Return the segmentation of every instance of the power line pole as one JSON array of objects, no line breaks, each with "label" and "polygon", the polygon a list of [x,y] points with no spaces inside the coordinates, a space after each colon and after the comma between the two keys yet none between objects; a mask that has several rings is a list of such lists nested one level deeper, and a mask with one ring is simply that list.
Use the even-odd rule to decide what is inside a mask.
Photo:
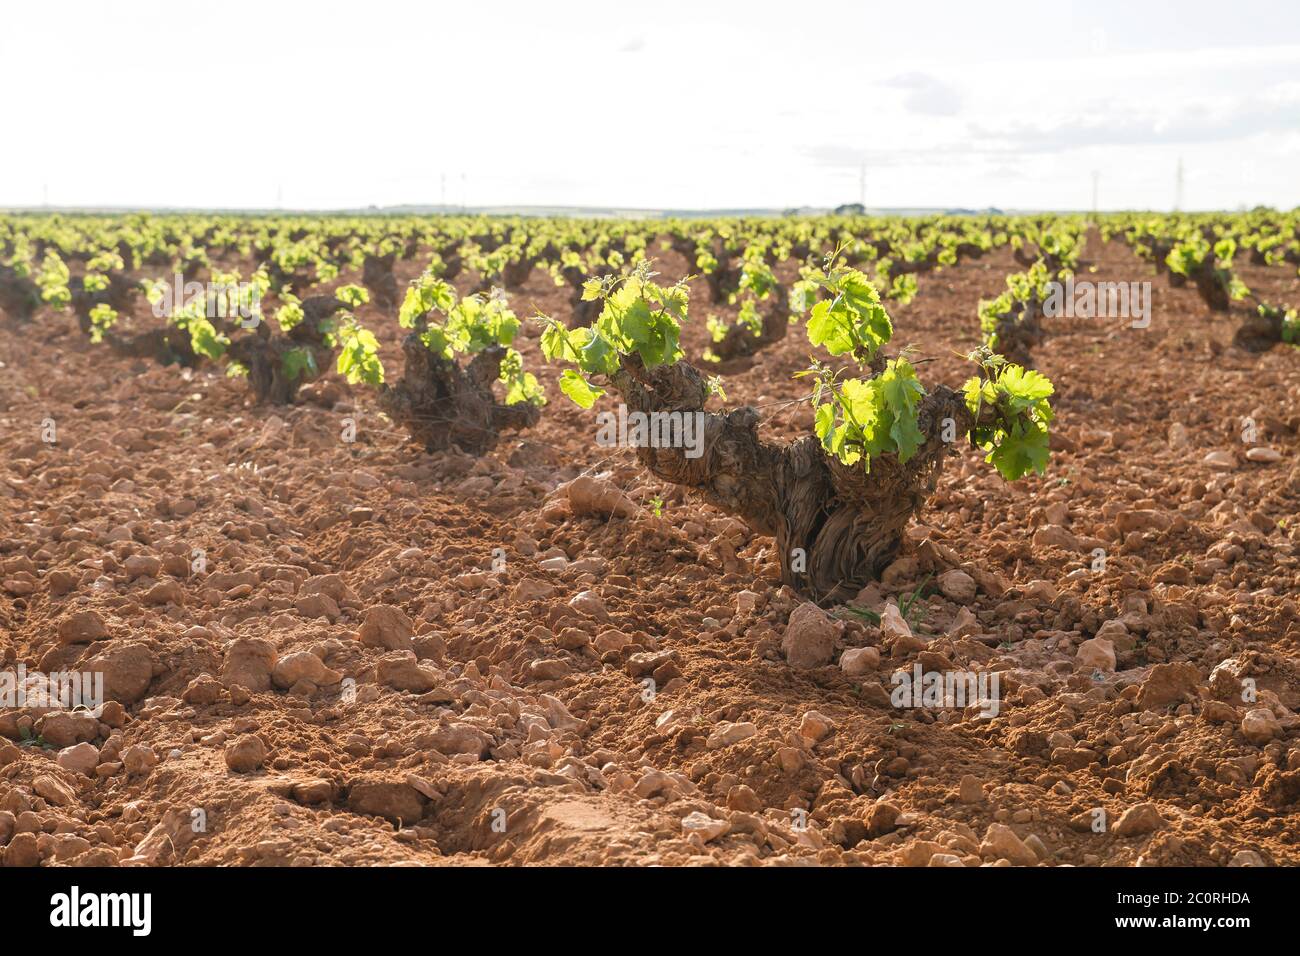
[{"label": "power line pole", "polygon": [[866,165],[864,161],[860,163],[859,176],[859,204],[865,210]]},{"label": "power line pole", "polygon": [[1099,171],[1093,170],[1091,174],[1092,188],[1092,211],[1094,215],[1098,212],[1098,196],[1099,180],[1100,176]]},{"label": "power line pole", "polygon": [[1181,156],[1178,161],[1176,173],[1176,191],[1174,211],[1180,211],[1183,205],[1184,185],[1184,168]]}]

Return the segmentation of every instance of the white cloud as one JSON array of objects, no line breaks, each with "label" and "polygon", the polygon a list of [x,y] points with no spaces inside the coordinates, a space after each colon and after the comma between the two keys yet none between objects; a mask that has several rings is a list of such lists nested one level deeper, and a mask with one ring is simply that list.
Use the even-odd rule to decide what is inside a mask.
[{"label": "white cloud", "polygon": [[938,78],[922,72],[911,72],[892,77],[881,85],[908,91],[903,101],[907,109],[914,113],[927,116],[953,116],[960,112],[962,99],[959,91]]},{"label": "white cloud", "polygon": [[301,208],[449,202],[637,207],[783,207],[856,201],[860,164],[867,164],[867,203],[882,206],[1080,207],[1090,202],[1090,172],[1101,170],[1104,206],[1169,206],[1178,158],[1188,170],[1188,203],[1200,206],[1295,205],[1300,17],[1291,6],[1258,13],[1252,0],[1238,0],[1227,21],[1210,0],[1184,0],[1178,21],[1121,0],[1094,0],[1087,9],[1012,0],[996,9],[935,0],[920,34],[915,10],[826,0],[812,18],[793,18],[777,0],[661,1],[654,11],[582,0],[547,7],[511,0],[419,7],[387,0],[356,5],[322,0],[308,17],[288,6],[231,0],[219,10],[180,0],[113,4],[69,1],[6,8],[0,65],[11,143],[0,151],[0,205],[40,204],[45,185],[52,203],[245,207],[275,204]]}]

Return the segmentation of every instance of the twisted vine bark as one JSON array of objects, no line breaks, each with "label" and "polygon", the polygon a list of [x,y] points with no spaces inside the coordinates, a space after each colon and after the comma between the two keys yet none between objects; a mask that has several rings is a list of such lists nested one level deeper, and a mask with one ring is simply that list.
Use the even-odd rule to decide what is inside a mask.
[{"label": "twisted vine bark", "polygon": [[393,272],[396,252],[391,252],[383,256],[367,254],[363,261],[362,283],[369,291],[376,305],[385,309],[392,309],[398,302],[398,287]]},{"label": "twisted vine bark", "polygon": [[[320,324],[346,305],[332,295],[318,295],[302,300],[303,319],[285,335],[273,335],[269,323],[262,320],[252,334],[235,337],[227,353],[248,368],[250,386],[258,403],[292,404],[300,387],[316,377],[333,362],[335,350],[326,343]],[[287,375],[284,359],[289,352],[300,349],[310,353],[316,372],[303,367],[293,376]]]},{"label": "twisted vine bark", "polygon": [[[130,358],[152,360],[163,366],[175,364],[189,368],[197,366],[200,357],[195,353],[188,333],[169,323],[161,327],[138,332],[124,332],[115,327],[102,331],[102,341],[117,354]],[[89,335],[92,331],[91,311],[96,305],[107,304],[121,314],[130,315],[135,294],[139,291],[138,285],[118,273],[109,273],[109,288],[102,290],[90,291],[85,288],[83,276],[71,276],[68,283],[72,309],[82,333]]]},{"label": "twisted vine bark", "polygon": [[28,277],[19,275],[13,267],[0,265],[0,310],[21,321],[28,321],[41,303],[40,290],[36,283]]},{"label": "twisted vine bark", "polygon": [[926,438],[916,455],[903,465],[893,455],[878,457],[868,473],[862,463],[848,467],[825,453],[816,437],[809,436],[784,446],[758,438],[759,413],[748,405],[725,414],[702,411],[709,392],[704,376],[691,365],[681,362],[647,371],[636,357],[626,358],[610,383],[631,409],[648,414],[660,411],[703,414],[703,455],[690,459],[683,448],[638,447],[635,452],[642,465],[662,480],[693,488],[709,503],[742,520],[756,533],[775,537],[783,582],[822,605],[846,602],[884,570],[899,553],[907,523],[933,492],[949,447],[942,439],[945,419],[952,419],[957,435],[968,432],[973,422],[961,394],[940,385],[920,402],[918,427]]},{"label": "twisted vine bark", "polygon": [[426,348],[418,330],[407,335],[402,345],[405,364],[402,379],[392,385],[383,385],[379,397],[380,406],[394,421],[406,427],[412,437],[432,453],[455,446],[469,454],[481,456],[496,445],[502,431],[518,431],[534,426],[540,418],[540,408],[527,402],[510,405],[498,404],[491,388],[500,376],[500,365],[508,351],[495,345],[479,353],[464,367]]},{"label": "twisted vine bark", "polygon": [[1035,298],[1014,308],[1011,312],[1000,316],[994,331],[998,343],[997,352],[1013,363],[1028,369],[1035,368],[1030,350],[1038,347],[1047,336],[1041,322],[1043,315],[1042,304]]}]

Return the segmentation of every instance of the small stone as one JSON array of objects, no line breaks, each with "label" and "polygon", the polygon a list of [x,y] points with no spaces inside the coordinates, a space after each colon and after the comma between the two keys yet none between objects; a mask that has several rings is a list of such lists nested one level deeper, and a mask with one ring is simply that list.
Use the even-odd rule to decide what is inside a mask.
[{"label": "small stone", "polygon": [[763,808],[761,801],[749,786],[742,784],[734,785],[728,792],[727,799],[727,806],[730,810],[756,814],[761,812]]},{"label": "small stone", "polygon": [[63,645],[80,644],[88,644],[109,638],[109,632],[103,619],[98,612],[91,610],[81,610],[72,614],[60,621],[57,632],[59,643]]},{"label": "small stone", "polygon": [[974,804],[982,802],[985,798],[982,780],[971,774],[965,774],[960,780],[958,792],[958,799],[964,804]]},{"label": "small stone", "polygon": [[1080,669],[1089,670],[1098,670],[1104,672],[1114,672],[1116,665],[1116,657],[1113,643],[1109,640],[1097,637],[1083,642],[1079,647],[1076,656],[1076,664]]},{"label": "small stone", "polygon": [[1228,865],[1230,867],[1265,867],[1267,864],[1259,853],[1253,850],[1239,850],[1231,859]]},{"label": "small stone", "polygon": [[1116,824],[1114,830],[1117,835],[1124,837],[1142,836],[1159,828],[1165,823],[1155,805],[1149,802],[1143,802],[1130,807],[1125,811]]},{"label": "small stone", "polygon": [[784,774],[791,775],[797,773],[805,766],[806,760],[803,750],[790,746],[778,748],[775,756],[776,762]]},{"label": "small stone", "polygon": [[121,753],[121,761],[128,774],[138,775],[146,773],[158,764],[158,756],[151,747],[141,744],[137,744],[129,747]]},{"label": "small stone", "polygon": [[622,491],[610,481],[602,477],[583,475],[568,483],[566,490],[570,507],[575,515],[581,516],[588,515],[602,517],[630,517],[636,513],[636,506]]},{"label": "small stone", "polygon": [[272,681],[278,687],[284,689],[290,688],[300,680],[306,680],[318,686],[327,686],[337,683],[342,679],[342,675],[328,668],[316,654],[305,650],[288,654],[278,660],[273,668]]},{"label": "small stone", "polygon": [[799,735],[806,740],[816,743],[824,739],[834,728],[834,723],[828,718],[819,712],[815,711],[808,711],[802,716],[799,727]]},{"label": "small stone", "polygon": [[99,761],[99,749],[86,742],[63,748],[58,754],[56,763],[65,769],[90,776]]},{"label": "small stone", "polygon": [[32,833],[19,833],[13,837],[4,852],[4,866],[9,867],[34,867],[39,865],[41,858],[36,836]]},{"label": "small stone", "polygon": [[1262,746],[1281,734],[1282,729],[1280,723],[1271,710],[1261,707],[1252,709],[1246,712],[1242,719],[1241,725],[1242,733],[1253,745]]},{"label": "small stone", "polygon": [[886,639],[910,641],[914,637],[911,626],[902,615],[896,603],[891,601],[885,605],[884,611],[882,612],[880,625],[882,633]]},{"label": "small stone", "polygon": [[874,647],[850,648],[843,652],[840,659],[840,667],[847,676],[860,676],[874,671],[879,667],[880,659],[880,651]]},{"label": "small stone", "polygon": [[164,581],[156,584],[146,592],[142,599],[146,605],[172,605],[181,606],[185,605],[185,594],[183,589],[177,581]]},{"label": "small stone", "polygon": [[376,680],[380,683],[398,690],[416,693],[425,693],[437,687],[440,682],[438,672],[420,665],[414,651],[393,651],[381,657],[376,666]]},{"label": "small stone", "polygon": [[421,741],[431,749],[448,756],[454,757],[460,755],[477,758],[481,758],[487,751],[492,742],[490,737],[477,727],[469,724],[451,724],[422,737]]},{"label": "small stone", "polygon": [[99,737],[99,721],[88,713],[65,711],[54,711],[44,715],[37,724],[37,731],[46,743],[61,749],[83,742],[92,742]]},{"label": "small stone", "polygon": [[759,729],[751,722],[722,722],[717,725],[706,741],[706,747],[711,750],[722,748],[749,738],[757,734]]},{"label": "small stone", "polygon": [[1187,695],[1194,696],[1201,677],[1195,665],[1186,662],[1156,664],[1141,686],[1137,704],[1144,709],[1163,709],[1175,703],[1181,703]]},{"label": "small stone", "polygon": [[99,672],[103,673],[105,698],[125,704],[132,704],[143,698],[153,679],[153,654],[145,644],[131,643],[110,648],[81,665],[81,669],[90,673]]},{"label": "small stone", "polygon": [[511,603],[516,604],[526,603],[537,600],[544,600],[551,597],[556,589],[548,583],[529,578],[522,580],[511,590],[510,597]]},{"label": "small stone", "polygon": [[630,655],[624,663],[625,670],[632,678],[641,678],[654,673],[668,664],[676,661],[678,656],[677,651],[670,649],[653,652],[640,652]]},{"label": "small stone", "polygon": [[334,786],[329,780],[312,778],[294,783],[291,791],[294,799],[303,804],[318,804],[330,801],[334,795]]},{"label": "small stone", "polygon": [[978,620],[968,607],[963,606],[959,609],[947,631],[947,636],[956,640],[965,637],[980,633],[982,629]]},{"label": "small stone", "polygon": [[1048,859],[1051,854],[1047,847],[1037,835],[1032,833],[1024,839],[1023,843],[1033,851],[1040,861]]},{"label": "small stone", "polygon": [[406,782],[365,782],[353,783],[348,796],[348,808],[355,812],[383,817],[400,826],[413,824],[423,816],[426,798]]},{"label": "small stone", "polygon": [[633,791],[637,796],[643,799],[649,799],[666,793],[670,793],[679,788],[675,779],[665,772],[652,768],[643,773],[634,786]]},{"label": "small stone", "polygon": [[157,578],[162,570],[162,561],[155,556],[143,555],[132,555],[123,562],[123,567],[127,574],[129,580],[133,581],[142,577]]},{"label": "small stone", "polygon": [[190,682],[182,693],[182,701],[197,706],[205,706],[213,704],[220,700],[225,687],[218,681],[205,673],[197,676]]},{"label": "small stone", "polygon": [[830,662],[839,630],[825,612],[815,604],[804,602],[791,613],[783,638],[781,646],[789,664],[793,667],[803,669],[822,667]]},{"label": "small stone", "polygon": [[221,680],[228,688],[237,685],[256,693],[268,691],[272,683],[272,672],[277,659],[275,646],[264,638],[238,638],[227,647],[221,673]]},{"label": "small stone", "polygon": [[526,669],[530,679],[538,681],[545,681],[560,680],[572,671],[569,662],[561,658],[550,658],[530,661]]},{"label": "small stone", "polygon": [[1230,453],[1225,451],[1217,450],[1208,453],[1203,459],[1203,463],[1213,469],[1223,471],[1234,470],[1237,466],[1236,458]]},{"label": "small stone", "polygon": [[1015,833],[1008,825],[997,823],[993,823],[989,825],[979,849],[981,856],[991,856],[1007,860],[1015,866],[1034,866],[1038,861],[1038,857]]},{"label": "small stone", "polygon": [[406,613],[398,607],[387,605],[375,605],[367,611],[358,633],[358,638],[363,645],[394,650],[413,650],[413,625]]},{"label": "small stone", "polygon": [[699,811],[694,811],[682,819],[682,830],[685,837],[697,835],[706,843],[725,834],[730,830],[731,824],[725,820],[716,820]]},{"label": "small stone", "polygon": [[1250,461],[1258,463],[1276,463],[1282,459],[1282,453],[1276,449],[1265,446],[1257,446],[1249,449],[1246,453],[1246,458]]},{"label": "small stone", "polygon": [[609,616],[608,612],[600,596],[594,592],[587,590],[579,593],[568,601],[568,606],[584,614],[599,620],[607,620]]},{"label": "small stone", "polygon": [[598,634],[594,642],[595,649],[602,654],[620,650],[630,643],[631,639],[621,631],[614,629],[607,629]]},{"label": "small stone", "polygon": [[266,748],[260,737],[252,734],[244,734],[228,745],[225,750],[225,761],[229,769],[237,773],[252,773],[261,767],[266,756]]},{"label": "small stone", "polygon": [[916,868],[927,866],[929,862],[935,855],[944,853],[944,847],[940,844],[931,840],[913,840],[904,846],[901,852],[901,861],[904,866]]},{"label": "small stone", "polygon": [[864,817],[864,823],[869,837],[876,838],[892,831],[897,828],[897,822],[901,812],[898,807],[893,804],[878,800],[869,807]]},{"label": "small stone", "polygon": [[977,590],[976,583],[972,577],[962,570],[955,569],[942,574],[938,579],[939,586],[942,593],[951,600],[959,604],[969,604],[975,599]]},{"label": "small stone", "polygon": [[1080,550],[1080,542],[1078,537],[1063,527],[1052,525],[1045,525],[1037,530],[1034,534],[1031,541],[1032,546],[1036,551],[1047,548],[1055,548],[1070,552],[1076,552]]},{"label": "small stone", "polygon": [[39,775],[32,780],[32,791],[55,806],[68,806],[76,801],[75,793],[68,785],[61,780],[51,775]]}]

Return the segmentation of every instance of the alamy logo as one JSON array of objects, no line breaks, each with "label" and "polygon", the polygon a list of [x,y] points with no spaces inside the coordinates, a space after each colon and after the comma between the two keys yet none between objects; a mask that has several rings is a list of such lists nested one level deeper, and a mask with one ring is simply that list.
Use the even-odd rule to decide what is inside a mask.
[{"label": "alamy logo", "polygon": [[258,285],[250,282],[192,281],[186,282],[180,273],[174,275],[171,284],[161,281],[152,284],[149,295],[155,317],[168,318],[180,311],[198,307],[206,318],[240,318],[242,327],[248,329],[255,328],[261,321],[261,294]]},{"label": "alamy logo", "polygon": [[702,411],[688,412],[650,412],[629,411],[625,404],[619,404],[617,413],[606,411],[597,414],[597,444],[602,447],[665,448],[682,448],[688,460],[702,457],[706,416]]},{"label": "alamy logo", "polygon": [[81,893],[78,886],[73,885],[68,893],[56,893],[51,898],[50,926],[58,928],[97,927],[129,927],[136,937],[148,936],[151,931],[151,893]]},{"label": "alamy logo", "polygon": [[1063,283],[1054,280],[1047,283],[1048,295],[1043,304],[1043,314],[1048,317],[1083,318],[1129,318],[1133,329],[1149,328],[1151,315],[1151,282],[1095,282],[1088,280],[1076,280],[1071,276]]},{"label": "alamy logo", "polygon": [[973,704],[979,705],[981,718],[995,718],[1000,710],[1000,676],[997,672],[945,671],[924,671],[918,662],[911,672],[904,670],[895,671],[890,680],[894,687],[891,696],[891,703],[895,708],[963,709]]},{"label": "alamy logo", "polygon": [[28,675],[25,664],[19,663],[15,669],[0,671],[0,708],[44,708],[58,710],[86,710],[96,717],[100,715],[104,701],[104,672],[57,671],[47,675],[36,673]]}]

